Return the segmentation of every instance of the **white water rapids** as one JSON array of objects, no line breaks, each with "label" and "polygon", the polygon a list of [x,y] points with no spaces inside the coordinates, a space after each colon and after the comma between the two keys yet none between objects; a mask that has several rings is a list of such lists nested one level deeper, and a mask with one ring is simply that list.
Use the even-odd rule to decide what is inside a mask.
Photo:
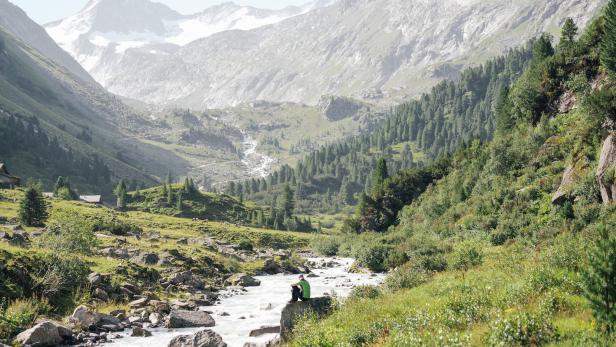
[{"label": "white water rapids", "polygon": [[[214,306],[200,308],[214,313],[212,315],[216,322],[216,326],[209,328],[220,334],[229,347],[242,347],[247,342],[264,343],[274,338],[276,334],[269,334],[258,337],[249,337],[250,331],[266,326],[279,326],[282,309],[290,298],[290,283],[297,281],[297,275],[256,276],[262,283],[257,287],[248,287],[244,293],[232,296],[221,295],[221,303]],[[334,261],[339,264],[331,268],[313,269],[312,273],[320,277],[307,278],[311,285],[311,293],[313,297],[322,296],[326,293],[335,292],[338,297],[347,297],[354,286],[363,285],[377,285],[383,281],[385,275],[369,274],[354,274],[347,271],[352,263],[352,259],[335,258]],[[125,337],[114,341],[116,345],[131,347],[166,347],[174,336],[194,333],[206,328],[191,328],[189,329],[152,329],[152,337]]]},{"label": "white water rapids", "polygon": [[250,177],[264,177],[268,175],[275,158],[257,152],[258,142],[248,134],[244,132],[243,134],[244,138],[242,145],[242,154],[243,152],[242,162],[247,168]]}]

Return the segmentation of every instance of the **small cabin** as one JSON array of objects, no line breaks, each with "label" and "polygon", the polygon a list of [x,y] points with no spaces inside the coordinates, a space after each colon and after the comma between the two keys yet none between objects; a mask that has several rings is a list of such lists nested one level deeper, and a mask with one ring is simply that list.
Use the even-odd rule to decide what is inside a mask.
[{"label": "small cabin", "polygon": [[80,197],[79,195],[79,200],[83,201],[87,203],[98,205],[102,205],[103,203],[102,196],[100,195],[81,195]]},{"label": "small cabin", "polygon": [[0,188],[9,189],[13,189],[19,186],[20,186],[21,179],[19,177],[13,176],[9,173],[7,168],[5,164],[4,163],[0,163]]}]

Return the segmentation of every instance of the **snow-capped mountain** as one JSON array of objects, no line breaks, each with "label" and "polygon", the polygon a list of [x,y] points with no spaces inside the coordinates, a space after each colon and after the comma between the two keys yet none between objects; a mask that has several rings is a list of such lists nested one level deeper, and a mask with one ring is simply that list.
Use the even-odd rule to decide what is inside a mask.
[{"label": "snow-capped mountain", "polygon": [[232,30],[248,30],[279,22],[285,19],[305,13],[316,8],[328,5],[335,0],[321,0],[312,2],[300,7],[293,6],[278,10],[268,10],[245,6],[240,6],[230,2],[211,7],[195,15],[183,15],[162,4],[152,2],[148,0],[91,0],[80,12],[63,20],[45,25],[46,30],[63,49],[71,54],[96,80],[105,85],[111,76],[109,72],[114,70],[114,62],[119,62],[127,50],[133,48],[147,48],[148,53],[164,55],[175,51],[178,47],[223,31]]},{"label": "snow-capped mountain", "polygon": [[581,28],[598,13],[607,1],[553,0],[342,0],[332,5],[316,9],[271,25],[249,30],[227,30],[193,42],[180,48],[160,54],[149,48],[127,50],[120,60],[105,63],[110,67],[105,72],[104,84],[111,92],[152,103],[182,105],[195,108],[223,107],[249,101],[260,100],[316,104],[323,94],[339,95],[388,104],[409,99],[446,77],[455,77],[462,68],[473,65],[518,46],[546,31],[558,35],[565,18],[572,17]]}]

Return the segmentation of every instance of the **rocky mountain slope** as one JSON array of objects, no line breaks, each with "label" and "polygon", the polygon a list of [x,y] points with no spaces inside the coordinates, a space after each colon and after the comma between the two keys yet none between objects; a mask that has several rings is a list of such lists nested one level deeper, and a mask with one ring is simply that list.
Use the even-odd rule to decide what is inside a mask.
[{"label": "rocky mountain slope", "polygon": [[237,5],[230,2],[214,6],[193,15],[183,15],[162,4],[151,2],[147,0],[91,0],[80,12],[63,20],[45,25],[46,29],[61,47],[68,52],[78,61],[102,84],[106,85],[109,79],[115,77],[114,70],[126,52],[132,48],[139,48],[155,56],[165,55],[193,41],[227,30],[248,30],[278,22],[328,4],[334,0],[324,0],[314,1],[300,7],[290,6],[280,10],[269,10]]},{"label": "rocky mountain slope", "polygon": [[95,83],[91,77],[69,54],[58,47],[45,31],[45,30],[28,18],[26,14],[18,7],[5,0],[0,0],[0,27],[9,33],[42,53],[57,64],[68,70],[74,75],[80,78],[83,82]]},{"label": "rocky mountain slope", "polygon": [[[323,95],[330,94],[388,103],[413,96],[442,79],[456,77],[462,68],[482,61],[511,47],[517,46],[544,31],[556,32],[566,17],[573,17],[581,27],[600,10],[605,1],[551,0],[499,0],[487,2],[474,0],[415,1],[399,0],[344,0],[273,24],[250,30],[226,30],[180,47],[167,45],[132,47],[119,45],[114,49],[126,48],[121,56],[112,54],[113,59],[105,59],[105,66],[85,65],[111,92],[153,103],[170,103],[199,108],[228,106],[251,100],[286,101],[316,104]],[[47,29],[59,41],[64,40],[53,25]],[[77,57],[84,63],[89,57]]]}]

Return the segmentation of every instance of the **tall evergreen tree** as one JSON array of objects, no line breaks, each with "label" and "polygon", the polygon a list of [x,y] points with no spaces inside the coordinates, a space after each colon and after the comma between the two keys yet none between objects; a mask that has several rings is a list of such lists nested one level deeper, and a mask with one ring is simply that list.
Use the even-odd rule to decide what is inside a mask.
[{"label": "tall evergreen tree", "polygon": [[26,189],[25,194],[20,203],[19,212],[18,212],[20,223],[26,226],[35,226],[39,227],[44,225],[44,223],[48,216],[47,205],[41,192],[38,187],[31,186]]},{"label": "tall evergreen tree", "polygon": [[386,159],[382,158],[378,160],[378,161],[372,177],[372,196],[375,197],[381,195],[383,186],[383,182],[388,178],[388,173]]},{"label": "tall evergreen tree", "polygon": [[575,39],[578,33],[578,28],[572,18],[567,18],[561,30],[561,35],[560,46],[566,49],[571,47],[575,43]]},{"label": "tall evergreen tree", "polygon": [[537,40],[534,45],[533,50],[533,59],[535,62],[539,62],[555,54],[554,49],[552,42],[552,37],[548,34],[543,33]]},{"label": "tall evergreen tree", "polygon": [[609,333],[613,333],[616,326],[616,237],[610,234],[609,230],[605,225],[601,225],[598,231],[598,238],[589,253],[589,265],[583,273],[583,277],[586,296],[590,302],[593,313],[598,323]]},{"label": "tall evergreen tree", "polygon": [[293,192],[289,185],[290,184],[285,184],[282,194],[279,199],[279,208],[284,214],[283,216],[287,218],[293,216],[293,211],[295,206],[293,196]]},{"label": "tall evergreen tree", "polygon": [[121,179],[118,184],[114,190],[114,194],[116,197],[116,206],[121,209],[125,209],[127,206],[127,198],[128,200],[127,188],[126,183],[124,179]]},{"label": "tall evergreen tree", "polygon": [[609,73],[616,76],[616,0],[610,0],[606,8],[604,15],[604,34],[602,38],[600,56],[602,65],[606,68]]}]

